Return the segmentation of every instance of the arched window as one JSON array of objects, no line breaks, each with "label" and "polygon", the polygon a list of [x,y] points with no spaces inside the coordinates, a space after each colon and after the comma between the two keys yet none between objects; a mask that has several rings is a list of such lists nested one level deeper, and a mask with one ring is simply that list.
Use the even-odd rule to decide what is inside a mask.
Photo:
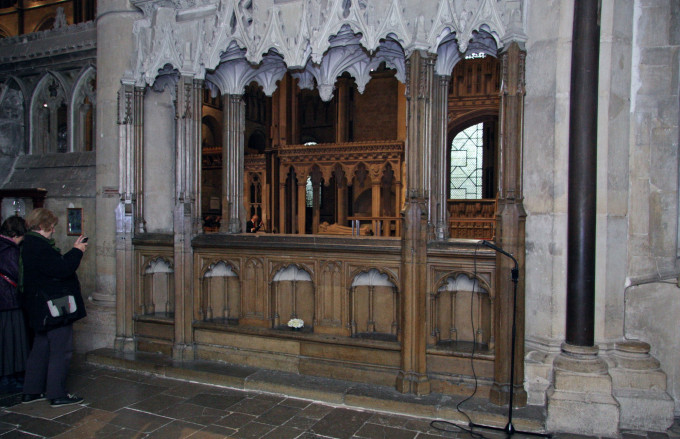
[{"label": "arched window", "polygon": [[491,120],[485,121],[479,121],[462,129],[454,136],[450,146],[449,162],[448,199],[478,199],[495,197],[494,180],[495,118]]},{"label": "arched window", "polygon": [[483,145],[483,124],[479,123],[465,129],[457,134],[452,141],[450,153],[450,173],[449,198],[456,199],[481,199],[482,187]]}]

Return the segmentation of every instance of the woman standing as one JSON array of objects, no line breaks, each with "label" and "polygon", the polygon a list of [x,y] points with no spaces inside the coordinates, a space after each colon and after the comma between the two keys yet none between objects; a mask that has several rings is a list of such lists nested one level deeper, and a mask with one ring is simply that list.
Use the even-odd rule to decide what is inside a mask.
[{"label": "woman standing", "polygon": [[[48,398],[53,407],[80,403],[83,399],[67,392],[66,381],[69,366],[73,351],[73,330],[72,323],[86,315],[76,271],[87,248],[86,238],[82,235],[77,238],[73,248],[63,255],[55,246],[52,237],[58,220],[55,214],[48,209],[40,208],[32,211],[25,220],[29,231],[25,236],[22,250],[24,293],[30,327],[35,331],[34,342],[27,362],[22,403],[28,403]],[[66,296],[74,296],[76,311],[69,314],[64,311],[61,317],[53,318],[47,305],[48,300],[55,300]]]},{"label": "woman standing", "polygon": [[23,217],[13,216],[5,220],[0,227],[0,371],[2,377],[2,392],[14,393],[22,390],[21,382],[17,380],[25,369],[26,360],[28,353],[28,343],[24,318],[18,295],[19,273],[19,246],[26,232],[26,226]]}]

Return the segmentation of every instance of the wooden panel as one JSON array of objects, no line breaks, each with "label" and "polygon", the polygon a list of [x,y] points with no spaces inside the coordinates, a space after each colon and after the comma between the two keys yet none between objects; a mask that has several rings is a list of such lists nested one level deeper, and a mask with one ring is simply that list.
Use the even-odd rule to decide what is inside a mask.
[{"label": "wooden panel", "polygon": [[174,325],[171,323],[160,323],[142,322],[138,321],[135,325],[135,334],[138,336],[173,341],[174,339]]}]

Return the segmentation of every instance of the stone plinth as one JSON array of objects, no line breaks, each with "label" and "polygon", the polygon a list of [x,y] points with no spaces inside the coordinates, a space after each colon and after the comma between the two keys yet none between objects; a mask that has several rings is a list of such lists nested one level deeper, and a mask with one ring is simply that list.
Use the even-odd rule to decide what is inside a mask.
[{"label": "stone plinth", "polygon": [[563,343],[562,352],[554,359],[553,386],[548,392],[548,414],[546,425],[547,430],[609,437],[618,436],[619,412],[619,405],[612,395],[612,380],[608,373],[607,363],[598,356],[598,348],[574,346]]},{"label": "stone plinth", "polygon": [[674,423],[673,415],[674,405],[673,401],[666,391],[667,376],[660,368],[659,362],[649,354],[650,344],[632,339],[616,343],[615,350],[611,356],[612,366],[610,370],[613,387],[613,394],[620,405],[620,428],[625,429],[656,431],[665,431]]}]

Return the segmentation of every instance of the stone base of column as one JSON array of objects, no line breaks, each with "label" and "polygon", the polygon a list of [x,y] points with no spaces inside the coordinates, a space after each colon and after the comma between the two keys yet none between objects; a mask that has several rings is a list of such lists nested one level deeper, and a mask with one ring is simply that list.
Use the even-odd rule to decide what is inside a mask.
[{"label": "stone base of column", "polygon": [[612,378],[613,390],[613,395],[620,405],[620,428],[627,429],[664,432],[674,423],[674,402],[666,391],[667,376],[660,368],[659,362],[649,354],[650,345],[644,342],[632,340],[626,340],[615,344],[615,349],[610,356],[610,367],[609,372]]},{"label": "stone base of column", "polygon": [[431,388],[429,379],[426,375],[413,372],[400,371],[397,377],[396,388],[399,392],[406,393],[412,393],[418,395],[425,395],[431,393]]},{"label": "stone base of column", "polygon": [[619,405],[612,395],[612,380],[608,372],[607,363],[598,355],[598,347],[585,347],[575,346],[564,343],[562,347],[562,352],[554,359],[553,386],[547,393],[548,405],[548,413],[546,421],[546,430],[588,435],[614,437],[618,435],[620,414]]}]

